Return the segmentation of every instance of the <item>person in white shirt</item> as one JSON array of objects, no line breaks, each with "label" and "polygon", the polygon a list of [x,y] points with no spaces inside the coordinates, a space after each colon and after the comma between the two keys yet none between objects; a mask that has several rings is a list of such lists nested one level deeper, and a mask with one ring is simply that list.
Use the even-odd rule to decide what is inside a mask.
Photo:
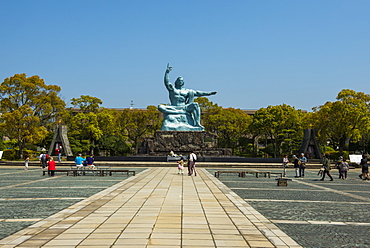
[{"label": "person in white shirt", "polygon": [[197,159],[197,157],[193,151],[189,154],[189,162],[188,175],[190,176],[194,173],[195,177],[197,175],[196,170],[195,163]]}]

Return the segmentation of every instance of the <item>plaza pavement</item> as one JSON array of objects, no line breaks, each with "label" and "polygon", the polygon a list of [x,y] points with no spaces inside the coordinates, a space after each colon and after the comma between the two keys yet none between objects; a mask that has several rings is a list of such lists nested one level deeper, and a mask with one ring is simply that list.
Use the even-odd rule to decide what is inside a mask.
[{"label": "plaza pavement", "polygon": [[160,247],[296,247],[300,246],[268,220],[261,215],[204,169],[200,169],[197,176],[178,175],[175,168],[162,168],[148,168],[134,177],[131,177],[73,205],[20,231],[1,240],[2,247],[97,247],[146,247],[151,248]]},{"label": "plaza pavement", "polygon": [[[214,247],[369,247],[370,222],[368,218],[368,208],[370,204],[369,182],[358,179],[359,169],[349,171],[349,180],[319,181],[316,170],[307,170],[306,177],[289,181],[287,187],[278,187],[274,178],[256,178],[251,175],[245,178],[222,174],[218,180],[213,175],[215,168],[198,168],[198,176],[177,175],[177,169],[173,167],[152,167],[122,181],[117,178],[113,185],[89,197],[76,198],[75,203],[48,217],[34,220],[33,224],[1,240],[0,247],[129,247],[144,247],[148,248],[159,247],[197,247],[201,248]],[[288,172],[289,178],[295,174],[291,168]],[[336,171],[332,169],[332,175],[336,178]],[[110,180],[111,177],[105,177],[101,180]],[[53,177],[39,180],[54,180]],[[259,170],[273,170],[260,168]],[[86,177],[77,177],[79,180]]]}]

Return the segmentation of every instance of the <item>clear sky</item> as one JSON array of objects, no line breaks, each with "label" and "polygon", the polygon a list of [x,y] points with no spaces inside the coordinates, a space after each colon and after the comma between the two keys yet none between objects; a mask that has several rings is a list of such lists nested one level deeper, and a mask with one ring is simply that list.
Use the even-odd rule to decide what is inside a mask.
[{"label": "clear sky", "polygon": [[90,95],[101,99],[105,108],[127,108],[133,100],[134,108],[141,108],[162,103],[169,103],[168,93],[163,83],[163,76],[168,62],[173,68],[170,77],[171,83],[179,76],[183,76],[186,88],[208,91],[218,91],[217,95],[208,98],[219,106],[246,109],[257,109],[271,105],[288,104],[296,108],[310,111],[314,107],[333,101],[342,88],[370,93],[370,0],[174,0],[170,1],[152,0],[0,0],[0,81],[17,73],[25,73],[29,76],[37,75],[44,79],[46,84],[54,84],[62,87],[61,96],[67,102],[82,95]]}]

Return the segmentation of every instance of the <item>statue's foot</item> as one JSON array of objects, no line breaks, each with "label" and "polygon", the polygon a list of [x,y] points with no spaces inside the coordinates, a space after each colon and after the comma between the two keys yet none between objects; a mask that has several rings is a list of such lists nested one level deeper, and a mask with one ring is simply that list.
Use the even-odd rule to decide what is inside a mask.
[{"label": "statue's foot", "polygon": [[201,125],[201,124],[197,124],[194,126],[202,128],[203,130],[204,128],[205,127]]}]

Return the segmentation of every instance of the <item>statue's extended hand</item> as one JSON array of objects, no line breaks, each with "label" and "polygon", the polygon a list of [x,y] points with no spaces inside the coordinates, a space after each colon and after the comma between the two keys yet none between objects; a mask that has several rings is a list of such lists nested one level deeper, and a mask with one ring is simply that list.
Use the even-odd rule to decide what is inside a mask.
[{"label": "statue's extended hand", "polygon": [[169,72],[173,69],[172,68],[169,64],[168,62],[166,72],[168,73]]},{"label": "statue's extended hand", "polygon": [[209,93],[211,94],[209,95],[214,95],[218,92],[214,91]]}]

